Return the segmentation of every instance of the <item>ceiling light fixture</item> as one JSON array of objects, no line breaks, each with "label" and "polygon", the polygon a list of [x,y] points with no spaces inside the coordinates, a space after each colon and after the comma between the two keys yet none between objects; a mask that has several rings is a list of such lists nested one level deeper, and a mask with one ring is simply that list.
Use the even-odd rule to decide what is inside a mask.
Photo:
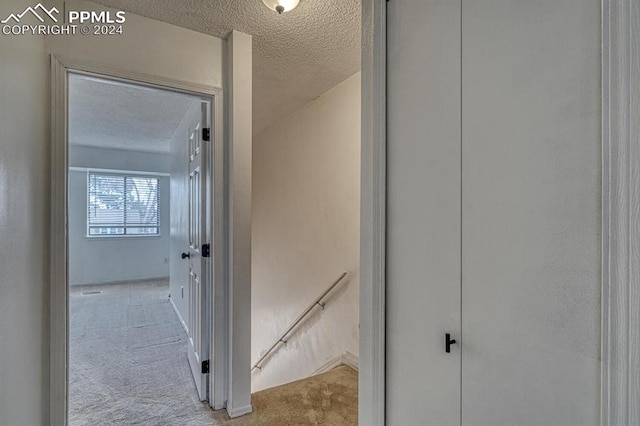
[{"label": "ceiling light fixture", "polygon": [[285,12],[288,12],[294,9],[298,4],[300,0],[262,0],[265,5],[271,9],[281,14]]}]

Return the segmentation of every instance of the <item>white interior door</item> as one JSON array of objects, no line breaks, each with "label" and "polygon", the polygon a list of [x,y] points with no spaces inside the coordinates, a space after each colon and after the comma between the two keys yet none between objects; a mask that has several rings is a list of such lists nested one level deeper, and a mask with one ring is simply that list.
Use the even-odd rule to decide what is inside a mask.
[{"label": "white interior door", "polygon": [[462,49],[462,139],[463,186],[462,217],[463,301],[462,378],[463,424],[486,425],[599,425],[600,255],[600,0],[463,0]]},{"label": "white interior door", "polygon": [[207,126],[207,105],[203,102],[201,115],[189,128],[189,150],[188,163],[189,183],[188,196],[189,212],[188,216],[189,242],[188,263],[189,261],[188,294],[188,358],[200,400],[207,400],[207,375],[204,371],[203,362],[208,362],[208,342],[207,311],[208,285],[207,260],[203,257],[208,255],[202,252],[207,241],[207,210],[206,206],[207,176],[207,144],[203,139],[203,128]]},{"label": "white interior door", "polygon": [[457,425],[460,421],[460,348],[455,343],[448,354],[445,350],[445,334],[450,333],[452,339],[459,339],[460,325],[460,166],[460,1],[442,0],[402,0],[388,2],[387,99],[388,103],[387,130],[387,249],[386,332],[387,359],[386,394],[386,421],[388,425]]}]

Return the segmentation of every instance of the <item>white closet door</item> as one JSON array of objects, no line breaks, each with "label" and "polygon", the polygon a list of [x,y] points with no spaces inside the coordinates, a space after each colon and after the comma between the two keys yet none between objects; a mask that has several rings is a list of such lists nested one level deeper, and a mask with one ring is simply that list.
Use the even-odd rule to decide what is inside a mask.
[{"label": "white closet door", "polygon": [[460,15],[460,1],[444,0],[402,0],[388,2],[388,120],[387,291],[387,355],[386,424],[390,426],[428,425],[460,425],[460,345],[453,345],[450,353],[445,353],[444,338],[448,331],[454,339],[459,338],[460,324]]},{"label": "white closet door", "polygon": [[462,127],[463,191],[462,208],[463,320],[462,401],[463,425],[599,425],[600,323],[600,119],[600,0],[464,0],[462,24]]}]

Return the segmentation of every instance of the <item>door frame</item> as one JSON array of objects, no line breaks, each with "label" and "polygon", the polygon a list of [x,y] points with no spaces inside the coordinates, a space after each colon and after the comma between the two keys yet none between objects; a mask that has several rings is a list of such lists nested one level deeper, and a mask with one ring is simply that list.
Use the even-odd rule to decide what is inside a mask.
[{"label": "door frame", "polygon": [[[606,426],[635,424],[640,421],[640,348],[640,302],[640,261],[640,151],[638,137],[640,131],[640,61],[630,53],[640,49],[640,0],[602,0],[601,30],[602,52],[602,215],[601,386],[601,425]],[[379,426],[385,425],[385,353],[386,163],[386,4],[388,0],[362,0],[362,119],[361,196],[360,372],[359,413],[360,424]]]},{"label": "door frame", "polygon": [[68,73],[88,74],[193,95],[210,100],[211,110],[210,120],[214,128],[212,144],[208,156],[213,170],[208,173],[208,178],[213,180],[213,194],[207,207],[213,214],[212,234],[208,236],[214,250],[213,261],[209,263],[208,276],[212,278],[210,297],[209,321],[212,326],[209,342],[212,370],[220,374],[209,374],[210,404],[214,409],[224,409],[228,394],[228,358],[229,352],[228,313],[225,307],[225,297],[228,293],[226,278],[228,263],[228,242],[225,237],[228,199],[225,193],[225,164],[226,147],[223,137],[223,92],[221,88],[165,78],[158,76],[133,72],[88,61],[52,56],[50,65],[51,109],[50,123],[51,133],[51,209],[49,311],[49,384],[44,386],[49,396],[50,425],[66,425],[68,418],[68,333],[69,327],[68,304],[68,146]]},{"label": "door frame", "polygon": [[386,236],[386,6],[387,0],[362,0],[362,39],[361,144],[361,188],[360,297],[359,314],[360,318],[359,367],[359,424],[369,426],[385,426],[385,364],[386,344],[385,340]]}]

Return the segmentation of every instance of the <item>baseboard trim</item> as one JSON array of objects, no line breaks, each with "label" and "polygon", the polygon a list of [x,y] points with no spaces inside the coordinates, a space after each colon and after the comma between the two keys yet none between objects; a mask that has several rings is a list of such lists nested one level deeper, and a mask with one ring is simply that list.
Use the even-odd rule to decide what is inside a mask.
[{"label": "baseboard trim", "polygon": [[251,404],[246,406],[235,408],[231,408],[227,407],[227,412],[230,418],[236,418],[253,412],[253,408]]},{"label": "baseboard trim", "polygon": [[169,297],[169,301],[179,320],[183,328],[188,335],[188,329],[185,322],[182,317],[173,300],[173,298]]},{"label": "baseboard trim", "polygon": [[327,372],[332,370],[342,365],[347,366],[358,372],[358,357],[348,351],[347,351],[342,354],[336,357],[331,359],[324,364],[315,371],[312,375],[313,376]]}]

